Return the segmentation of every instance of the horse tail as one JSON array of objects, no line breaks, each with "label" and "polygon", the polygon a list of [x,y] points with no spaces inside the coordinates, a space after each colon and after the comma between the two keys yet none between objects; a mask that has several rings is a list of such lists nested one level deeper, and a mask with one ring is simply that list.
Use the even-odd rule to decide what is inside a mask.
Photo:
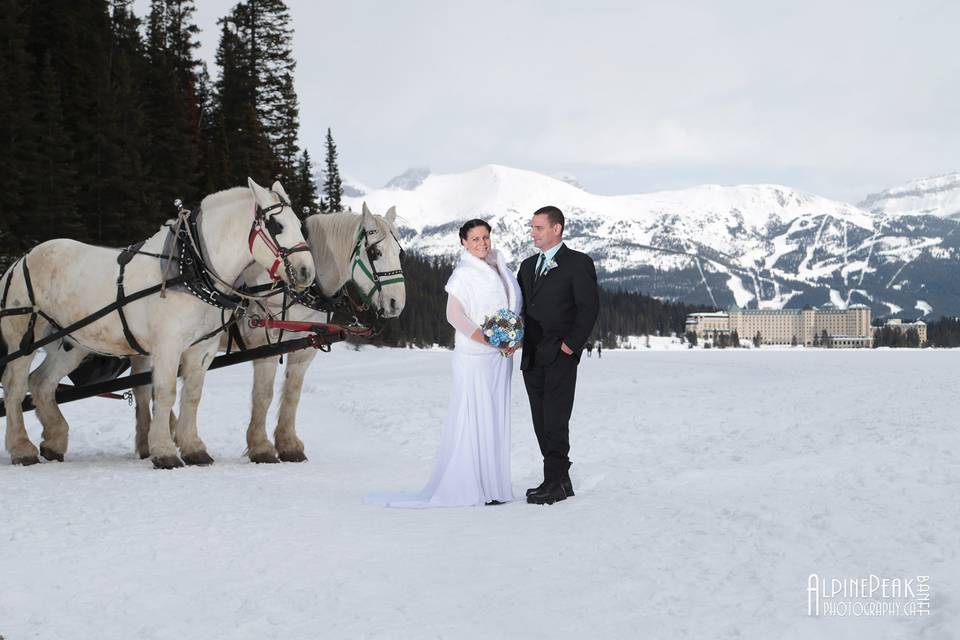
[{"label": "horse tail", "polygon": [[[26,258],[24,256],[11,263],[0,278],[0,311],[6,310],[8,303],[8,295],[17,265]],[[9,353],[9,348],[3,336],[2,325],[4,318],[0,315],[0,360],[4,359]],[[6,367],[5,363],[0,362],[0,377],[1,379]]]},{"label": "horse tail", "polygon": [[[0,318],[0,361],[8,355],[9,351],[8,347],[4,339],[2,329],[2,318]],[[0,291],[6,292],[7,288],[6,281],[13,277],[13,266],[11,266],[1,278],[0,276]],[[0,300],[0,310],[4,309],[6,305],[6,296],[4,295],[2,300]],[[2,378],[6,364],[1,362],[0,363],[0,378]]]},{"label": "horse tail", "polygon": [[[0,359],[4,358],[8,355],[9,351],[6,342],[3,337],[1,330],[0,332]],[[6,364],[4,363],[0,363],[0,379],[2,379],[3,374],[5,370]]]}]

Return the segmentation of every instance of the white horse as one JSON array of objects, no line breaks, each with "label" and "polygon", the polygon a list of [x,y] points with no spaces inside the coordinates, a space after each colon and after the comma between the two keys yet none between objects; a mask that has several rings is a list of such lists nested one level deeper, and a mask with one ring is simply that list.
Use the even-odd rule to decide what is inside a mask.
[{"label": "white horse", "polygon": [[[329,298],[346,287],[385,319],[399,316],[405,306],[405,288],[401,265],[401,249],[395,234],[396,211],[392,206],[384,216],[373,215],[364,203],[361,215],[350,213],[319,214],[308,217],[303,225],[316,270],[316,282],[324,296]],[[316,349],[306,349],[288,354],[274,441],[270,442],[266,429],[267,412],[272,401],[279,356],[255,360],[251,415],[247,431],[247,456],[255,463],[301,462],[306,460],[303,443],[296,434],[295,421],[305,373],[316,356]],[[250,305],[249,313],[296,321],[327,323],[327,313],[292,303],[284,313],[282,296],[273,296]],[[147,455],[147,430],[150,423],[149,386],[134,388],[137,411],[136,447],[141,458]],[[245,348],[254,348],[279,341],[281,330],[251,328],[248,322],[241,320],[238,325]],[[241,281],[251,288],[271,282],[261,267],[252,264],[241,277]],[[150,370],[149,358],[131,358],[133,373]],[[296,339],[310,334],[285,331],[282,339]],[[228,348],[225,336],[220,343],[221,350]]]},{"label": "white horse", "polygon": [[[91,352],[115,356],[135,356],[139,349],[150,354],[153,365],[153,415],[147,435],[149,454],[158,469],[183,466],[170,432],[169,418],[176,395],[178,365],[184,380],[176,438],[186,464],[208,464],[212,461],[196,431],[196,412],[205,373],[216,351],[220,336],[211,335],[222,323],[222,309],[205,300],[230,298],[229,286],[215,283],[232,283],[254,261],[299,290],[309,285],[315,277],[314,263],[307,254],[300,223],[278,181],[269,192],[248,178],[248,187],[231,189],[204,197],[194,226],[183,215],[178,226],[194,251],[177,262],[182,270],[199,261],[206,265],[209,288],[192,287],[196,294],[176,286],[135,301],[71,333],[60,351],[49,350],[45,364],[28,376],[35,351],[8,362],[1,373],[7,417],[5,445],[14,464],[36,464],[38,451],[27,436],[20,405],[29,385],[43,429],[40,453],[49,460],[62,460],[67,448],[68,426],[55,401],[56,385]],[[157,256],[166,255],[169,229],[162,228],[133,253],[127,253],[125,267],[119,266],[124,252],[60,238],[40,244],[12,266],[0,281],[4,309],[32,307],[34,314],[5,316],[0,323],[0,355],[89,316],[117,300],[120,272],[126,296],[157,284],[173,275]]]},{"label": "white horse", "polygon": [[[401,248],[395,236],[395,208],[390,208],[384,217],[372,215],[364,203],[362,215],[344,213],[312,216],[306,220],[306,232],[317,271],[317,281],[324,295],[330,297],[346,286],[354,289],[363,300],[385,318],[400,316],[405,304],[405,290],[400,261]],[[254,379],[251,415],[247,431],[247,454],[252,462],[305,461],[304,446],[295,431],[295,421],[305,373],[316,355],[316,350],[310,349],[288,354],[273,444],[268,440],[266,429],[267,412],[272,401],[279,358],[275,357],[254,361]],[[257,330],[246,325],[241,335],[249,348],[279,340],[279,330]],[[323,323],[324,314],[295,304],[286,314],[288,319]],[[273,315],[279,315],[280,309],[275,306],[266,310]],[[306,334],[284,333],[292,339]],[[264,282],[262,275],[257,283]]]}]

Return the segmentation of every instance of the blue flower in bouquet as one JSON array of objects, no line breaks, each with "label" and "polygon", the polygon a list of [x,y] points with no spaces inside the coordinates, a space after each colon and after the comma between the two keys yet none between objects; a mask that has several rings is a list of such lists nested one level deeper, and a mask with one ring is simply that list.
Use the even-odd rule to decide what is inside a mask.
[{"label": "blue flower in bouquet", "polygon": [[522,341],[524,333],[522,318],[510,310],[505,308],[497,311],[494,315],[486,317],[481,329],[488,343],[495,347],[505,346],[511,348],[518,346]]}]

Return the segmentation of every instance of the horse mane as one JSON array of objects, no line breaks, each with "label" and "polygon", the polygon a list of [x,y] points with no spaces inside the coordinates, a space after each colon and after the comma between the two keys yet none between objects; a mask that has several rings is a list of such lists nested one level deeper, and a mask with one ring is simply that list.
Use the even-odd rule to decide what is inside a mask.
[{"label": "horse mane", "polygon": [[208,195],[203,198],[200,204],[201,210],[214,208],[231,205],[244,200],[249,200],[253,197],[251,192],[248,187],[239,186],[219,191]]},{"label": "horse mane", "polygon": [[[342,287],[349,277],[346,268],[355,243],[357,230],[362,218],[359,214],[344,212],[336,212],[327,214],[315,214],[306,218],[305,223],[309,245],[317,270],[316,278],[324,294],[330,296]],[[323,239],[318,243],[316,239]]]},{"label": "horse mane", "polygon": [[[325,295],[332,295],[342,287],[350,277],[348,270],[351,255],[355,245],[358,228],[362,220],[362,214],[350,212],[336,212],[324,214],[313,214],[304,221],[307,231],[308,241],[317,269],[317,279]],[[382,215],[372,215],[373,219],[379,228],[386,233],[396,233],[393,227]],[[323,242],[315,242],[317,238],[322,238]]]}]

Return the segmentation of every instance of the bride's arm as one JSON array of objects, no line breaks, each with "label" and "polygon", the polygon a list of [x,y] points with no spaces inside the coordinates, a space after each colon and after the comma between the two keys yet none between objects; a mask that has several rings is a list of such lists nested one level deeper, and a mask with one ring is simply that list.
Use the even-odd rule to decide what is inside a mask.
[{"label": "bride's arm", "polygon": [[473,322],[466,314],[461,302],[452,294],[448,294],[446,310],[446,319],[456,330],[474,340],[483,344],[488,344],[482,334],[480,327]]}]

